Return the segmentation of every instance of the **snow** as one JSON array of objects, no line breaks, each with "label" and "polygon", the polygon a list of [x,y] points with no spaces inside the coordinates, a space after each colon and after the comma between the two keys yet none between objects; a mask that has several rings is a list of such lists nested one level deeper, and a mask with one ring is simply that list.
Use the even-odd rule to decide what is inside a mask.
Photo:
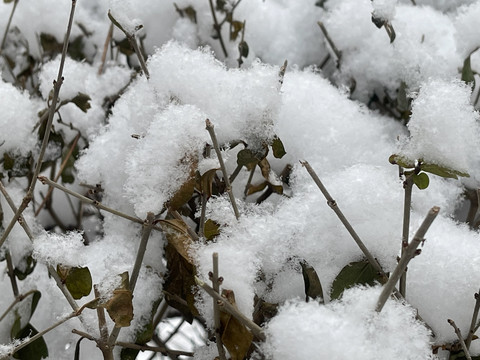
[{"label": "snow", "polygon": [[[339,0],[331,1],[241,0],[231,18],[246,24],[244,38],[251,50],[240,69],[237,61],[240,38],[229,40],[230,23],[224,21],[221,31],[228,57],[215,37],[209,2],[176,1],[179,10],[192,5],[196,18],[182,17],[170,1],[109,1],[79,0],[72,37],[83,36],[85,60],[66,59],[60,102],[84,93],[90,97],[91,108],[85,113],[73,103],[63,104],[54,117],[54,131],[67,144],[80,132],[79,151],[74,170],[75,182],[65,186],[84,195],[91,185],[99,192],[91,195],[104,205],[138,219],[138,224],[91,206],[82,208],[55,189],[51,207],[65,224],[57,224],[48,208],[33,216],[48,187],[38,184],[34,200],[23,215],[35,234],[33,244],[17,224],[0,251],[10,250],[15,268],[25,271],[30,254],[38,262],[34,271],[18,284],[20,294],[37,288],[43,295],[30,322],[39,330],[47,327],[72,310],[48,273],[45,265],[87,266],[104,301],[119,287],[119,274],[132,272],[143,230],[141,223],[148,211],[165,220],[169,201],[189,179],[221,166],[215,152],[203,155],[207,144],[213,144],[205,125],[208,118],[213,125],[229,175],[237,168],[237,153],[245,147],[255,152],[269,150],[270,176],[285,189],[256,205],[259,194],[243,195],[251,171],[242,168],[231,186],[241,215],[237,221],[226,193],[209,198],[205,217],[221,225],[214,241],[198,240],[191,253],[197,276],[206,281],[212,268],[212,252],[218,252],[222,288],[234,291],[238,308],[246,317],[253,317],[255,296],[279,306],[279,313],[262,326],[268,338],[249,358],[292,359],[447,359],[446,352],[433,356],[430,346],[454,342],[457,337],[446,319],[454,319],[464,335],[468,332],[479,282],[478,228],[460,222],[460,213],[469,211],[463,192],[480,186],[479,117],[475,101],[478,86],[460,81],[464,59],[471,54],[472,70],[476,73],[480,65],[477,21],[480,10],[479,0],[456,1],[406,0]],[[10,177],[3,153],[27,159],[38,154],[37,113],[46,107],[61,57],[50,57],[39,49],[37,37],[46,32],[62,42],[70,4],[39,0],[29,6],[19,2],[0,62],[0,161],[1,181],[18,206],[30,181],[26,176]],[[412,237],[429,209],[436,204],[442,211],[429,230],[421,252],[408,266],[406,302],[389,300],[381,313],[373,311],[382,286],[350,288],[338,301],[329,297],[333,282],[344,266],[364,256],[299,161],[309,162],[363,242],[387,273],[394,271],[401,249],[404,191],[398,168],[387,161],[392,154],[470,174],[468,182],[431,175],[427,190],[413,189],[410,233]],[[168,275],[164,250],[167,239],[161,231],[152,230],[133,297],[134,317],[131,326],[121,331],[119,340],[132,342],[151,323],[152,309],[163,297],[163,283]],[[146,53],[150,79],[136,72],[137,59],[109,50],[102,75],[98,73],[109,25],[108,10],[138,42]],[[86,308],[81,321],[74,318],[45,336],[51,359],[71,359],[78,336],[70,332],[74,327],[99,337],[97,312]],[[166,346],[195,353],[194,359],[205,360],[217,357],[217,347],[193,326],[183,326]],[[325,305],[305,301],[305,285],[299,262],[304,260],[316,270],[324,292]],[[198,291],[195,304],[208,329],[213,329],[212,298]],[[60,167],[60,145],[49,144],[43,176],[55,176]],[[178,210],[194,231],[200,213],[198,183],[192,205]],[[10,332],[16,314],[12,311],[0,324],[0,354],[11,347]],[[6,309],[14,299],[9,276],[0,277],[1,309]],[[164,338],[181,320],[171,310],[156,330]],[[397,33],[394,42],[372,23],[372,16],[388,21]],[[0,195],[0,229],[5,229],[14,213]],[[13,3],[0,2],[0,30],[5,28]],[[341,54],[338,62],[317,22],[321,21]],[[278,137],[288,153],[280,159],[274,157],[271,144]],[[33,77],[26,83],[14,80],[32,60]],[[98,358],[98,348],[82,341],[82,356]],[[399,110],[400,88],[405,91],[411,108]],[[279,175],[287,165],[291,168],[287,185],[281,182]],[[265,180],[257,167],[250,183],[257,185]],[[415,318],[416,310],[435,333],[435,337]],[[286,59],[289,63],[281,85],[279,71]],[[126,36],[115,28],[112,39],[119,42]],[[16,307],[23,313],[31,304],[26,301]],[[472,355],[480,355],[480,347],[473,342]],[[78,304],[94,299],[93,292]],[[221,23],[226,13],[216,12]],[[231,150],[228,145],[244,141]],[[329,53],[331,58],[320,68]]]},{"label": "snow", "polygon": [[368,288],[357,287],[346,291],[341,300],[322,306],[315,302],[306,303],[298,300],[289,301],[280,309],[278,315],[267,325],[267,342],[263,345],[266,353],[276,359],[294,359],[323,358],[346,359],[354,358],[375,359],[434,359],[431,353],[429,331],[419,322],[415,318],[415,309],[394,301],[388,301],[385,309],[380,314],[374,311],[375,304],[381,291],[380,287]]},{"label": "snow", "polygon": [[426,162],[443,166],[452,169],[468,173],[470,169],[474,169],[473,163],[480,155],[478,147],[474,145],[480,134],[479,116],[470,103],[471,88],[458,80],[449,81],[436,79],[432,79],[422,85],[419,93],[412,106],[412,115],[408,125],[410,136],[401,152],[402,156],[412,160],[421,159]]}]

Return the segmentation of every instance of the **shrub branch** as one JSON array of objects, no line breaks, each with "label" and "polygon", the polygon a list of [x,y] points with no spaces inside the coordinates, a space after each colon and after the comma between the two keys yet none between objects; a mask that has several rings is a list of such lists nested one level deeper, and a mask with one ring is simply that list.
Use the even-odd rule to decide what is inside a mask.
[{"label": "shrub branch", "polygon": [[447,319],[448,323],[453,327],[458,338],[461,346],[464,352],[465,356],[467,360],[472,360],[471,356],[467,347],[464,341],[460,330],[452,319]]},{"label": "shrub branch", "polygon": [[439,212],[440,208],[435,206],[428,213],[422,224],[420,226],[411,242],[406,249],[395,269],[384,286],[377,303],[375,311],[380,312],[394,289],[396,284],[400,277],[404,272],[409,262],[417,253],[418,246],[425,240],[424,237],[427,231]]}]

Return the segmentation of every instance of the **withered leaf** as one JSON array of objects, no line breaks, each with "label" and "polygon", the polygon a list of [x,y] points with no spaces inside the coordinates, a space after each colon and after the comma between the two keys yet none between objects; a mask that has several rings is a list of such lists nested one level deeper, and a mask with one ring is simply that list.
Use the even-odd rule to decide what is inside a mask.
[{"label": "withered leaf", "polygon": [[[253,336],[247,328],[231,315],[222,311],[220,313],[220,320],[223,331],[222,332],[222,342],[229,351],[232,360],[243,360],[247,354],[253,340]],[[222,296],[233,306],[237,309],[234,293],[232,290],[222,289]]]},{"label": "withered leaf", "polygon": [[196,180],[196,176],[195,176],[198,165],[198,159],[194,156],[187,155],[179,161],[183,164],[187,164],[189,167],[189,178],[187,179],[170,199],[167,203],[168,207],[172,210],[179,210],[184,204],[188,202],[193,195],[195,188]]},{"label": "withered leaf", "polygon": [[193,242],[193,241],[187,231],[186,224],[182,221],[175,219],[170,219],[168,220],[161,220],[160,225],[164,231],[169,244],[173,246],[178,253],[188,262],[193,265],[193,260],[189,254],[190,248]]},{"label": "withered leaf", "polygon": [[125,273],[120,274],[121,279],[121,283],[119,287],[114,290],[112,296],[105,304],[99,305],[106,309],[110,317],[115,323],[115,327],[126,327],[130,326],[131,321],[133,318],[133,304],[132,302],[133,296],[132,292],[129,287],[129,279],[128,272],[123,272]]},{"label": "withered leaf", "polygon": [[117,289],[113,291],[113,295],[107,302],[103,307],[105,307],[110,317],[115,323],[115,327],[129,327],[133,317],[133,305],[132,301],[133,297],[131,290],[123,289]]},{"label": "withered leaf", "polygon": [[216,174],[217,168],[215,168],[207,171],[203,174],[201,175],[200,180],[200,189],[199,189],[202,194],[205,194],[207,199],[209,199],[212,195],[212,186],[214,178]]},{"label": "withered leaf", "polygon": [[305,260],[301,260],[300,263],[302,269],[302,273],[304,280],[306,299],[306,303],[311,299],[317,300],[320,303],[324,304],[323,295],[323,290],[318,276],[314,268]]}]

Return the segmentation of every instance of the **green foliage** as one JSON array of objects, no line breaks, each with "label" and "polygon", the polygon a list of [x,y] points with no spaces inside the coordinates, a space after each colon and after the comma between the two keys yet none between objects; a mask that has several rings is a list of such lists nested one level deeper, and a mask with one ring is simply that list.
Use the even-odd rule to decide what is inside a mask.
[{"label": "green foliage", "polygon": [[304,281],[305,288],[306,302],[308,302],[310,298],[319,301],[317,302],[323,303],[323,290],[318,276],[314,268],[308,264],[306,260],[301,260],[300,263],[302,269],[302,273]]},{"label": "green foliage", "polygon": [[428,187],[429,183],[429,178],[427,174],[422,172],[422,173],[417,174],[413,173],[412,176],[414,184],[421,190],[425,189]]},{"label": "green foliage", "polygon": [[36,261],[31,255],[27,255],[24,259],[24,264],[27,265],[23,268],[21,268],[15,267],[14,272],[15,276],[20,280],[24,280],[30,274],[34,271],[37,262]]},{"label": "green foliage", "polygon": [[[39,360],[48,357],[48,350],[47,346],[43,337],[40,337],[15,353],[13,358],[24,360]],[[28,337],[32,337],[39,333],[29,322],[23,329],[19,330],[16,334],[12,334],[12,338],[21,339]]]},{"label": "green foliage", "polygon": [[360,261],[350,263],[342,269],[333,282],[330,291],[330,297],[332,300],[340,298],[344,290],[352,287],[356,285],[373,285],[377,282],[382,282],[382,278],[369,262],[365,259]]},{"label": "green foliage", "polygon": [[88,267],[71,267],[59,265],[57,267],[57,272],[71,294],[74,299],[79,299],[90,294],[92,287],[92,280],[90,272]]},{"label": "green foliage", "polygon": [[474,88],[475,86],[475,79],[473,71],[471,67],[471,56],[468,56],[464,61],[463,67],[462,69],[461,80],[469,84]]}]

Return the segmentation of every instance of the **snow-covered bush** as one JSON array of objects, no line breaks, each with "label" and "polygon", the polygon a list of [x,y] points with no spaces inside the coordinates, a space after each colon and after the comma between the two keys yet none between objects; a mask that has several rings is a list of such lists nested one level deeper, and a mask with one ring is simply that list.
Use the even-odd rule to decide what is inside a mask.
[{"label": "snow-covered bush", "polygon": [[480,166],[477,69],[480,65],[479,1],[363,0],[305,0],[99,1],[5,0],[0,3],[0,130],[0,262],[5,270],[0,280],[0,358],[101,359],[193,358],[201,360],[224,359],[480,359],[480,348],[477,339],[480,275],[478,196]]}]

